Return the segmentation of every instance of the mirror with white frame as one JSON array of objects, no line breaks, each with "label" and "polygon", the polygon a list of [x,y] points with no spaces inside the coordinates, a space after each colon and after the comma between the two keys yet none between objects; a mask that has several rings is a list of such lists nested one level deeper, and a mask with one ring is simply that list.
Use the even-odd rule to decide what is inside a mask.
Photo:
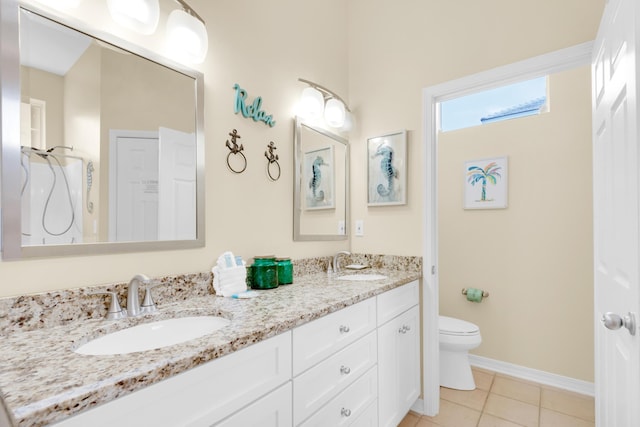
[{"label": "mirror with white frame", "polygon": [[344,240],[348,239],[347,226],[349,222],[349,145],[347,139],[306,122],[298,116],[295,121],[294,152],[294,241]]},{"label": "mirror with white frame", "polygon": [[2,71],[7,71],[2,82],[2,232],[3,258],[50,256],[189,248],[204,245],[203,75],[113,36],[84,27],[83,23],[51,16],[40,10],[16,7],[12,14],[2,11],[3,43],[11,43],[15,50],[2,49]]}]

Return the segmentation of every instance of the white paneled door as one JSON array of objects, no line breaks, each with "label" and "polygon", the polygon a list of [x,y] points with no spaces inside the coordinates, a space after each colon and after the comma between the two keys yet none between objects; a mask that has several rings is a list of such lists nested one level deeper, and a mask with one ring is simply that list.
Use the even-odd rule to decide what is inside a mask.
[{"label": "white paneled door", "polygon": [[608,0],[593,51],[592,70],[593,103],[594,203],[595,345],[596,420],[599,427],[640,427],[640,338],[637,325],[637,317],[640,312],[639,273],[640,255],[639,162],[638,95],[637,79],[638,65],[638,47],[636,41],[640,39],[640,5],[637,0]]}]

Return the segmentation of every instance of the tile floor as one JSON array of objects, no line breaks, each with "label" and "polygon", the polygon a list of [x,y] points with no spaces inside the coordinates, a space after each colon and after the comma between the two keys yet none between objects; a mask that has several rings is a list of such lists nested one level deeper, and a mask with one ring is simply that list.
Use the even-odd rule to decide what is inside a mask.
[{"label": "tile floor", "polygon": [[530,382],[480,369],[473,368],[477,389],[472,391],[463,391],[441,388],[440,413],[435,417],[420,416],[411,412],[404,418],[399,427],[583,427],[595,427],[595,413],[594,398]]}]

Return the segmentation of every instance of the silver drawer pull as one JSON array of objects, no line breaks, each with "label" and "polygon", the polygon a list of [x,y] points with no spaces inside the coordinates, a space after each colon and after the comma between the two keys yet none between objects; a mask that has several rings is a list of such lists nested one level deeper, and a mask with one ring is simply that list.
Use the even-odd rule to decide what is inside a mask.
[{"label": "silver drawer pull", "polygon": [[340,332],[343,333],[348,333],[350,330],[349,326],[343,325],[341,325],[339,329]]},{"label": "silver drawer pull", "polygon": [[350,373],[350,368],[346,366],[342,365],[340,369],[341,374],[342,374],[346,375]]},{"label": "silver drawer pull", "polygon": [[342,408],[341,411],[341,415],[345,417],[349,417],[351,415],[351,411],[350,409]]},{"label": "silver drawer pull", "polygon": [[405,334],[410,330],[411,330],[410,326],[406,325],[404,325],[397,331],[400,333]]}]

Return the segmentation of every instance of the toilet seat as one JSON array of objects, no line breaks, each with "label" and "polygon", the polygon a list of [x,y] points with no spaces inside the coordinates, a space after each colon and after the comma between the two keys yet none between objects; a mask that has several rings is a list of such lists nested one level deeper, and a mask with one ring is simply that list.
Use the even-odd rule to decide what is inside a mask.
[{"label": "toilet seat", "polygon": [[468,336],[479,335],[479,327],[473,323],[458,319],[445,316],[439,316],[439,333],[444,335],[461,336]]}]

